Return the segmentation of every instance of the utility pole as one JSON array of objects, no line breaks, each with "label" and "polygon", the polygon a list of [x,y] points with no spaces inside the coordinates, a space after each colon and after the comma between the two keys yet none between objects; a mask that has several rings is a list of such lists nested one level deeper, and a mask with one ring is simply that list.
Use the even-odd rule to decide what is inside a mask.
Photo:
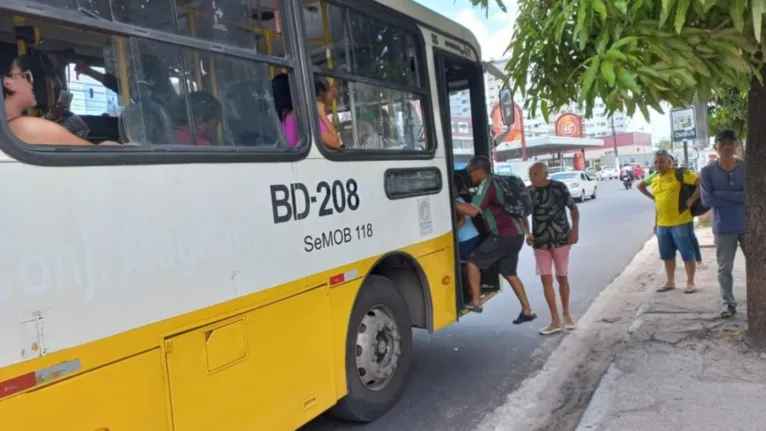
[{"label": "utility pole", "polygon": [[612,114],[611,119],[611,125],[613,141],[613,148],[615,156],[615,168],[618,170],[618,176],[620,171],[621,173],[621,167],[619,162],[619,158],[617,142],[617,135],[613,116]]}]

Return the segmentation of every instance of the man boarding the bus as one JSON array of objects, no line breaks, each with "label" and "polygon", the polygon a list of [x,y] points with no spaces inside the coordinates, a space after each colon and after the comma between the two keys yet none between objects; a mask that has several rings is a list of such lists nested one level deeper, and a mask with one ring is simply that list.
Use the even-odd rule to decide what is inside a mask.
[{"label": "man boarding the bus", "polygon": [[472,302],[467,306],[470,310],[478,313],[482,312],[481,297],[481,270],[486,270],[497,264],[498,271],[508,280],[521,305],[522,309],[514,324],[519,324],[532,321],[537,317],[531,308],[522,282],[517,274],[518,257],[525,240],[524,223],[520,220],[515,220],[505,209],[502,193],[498,193],[499,187],[492,176],[490,160],[484,156],[475,156],[470,160],[466,169],[473,183],[478,185],[478,189],[471,204],[463,203],[455,203],[459,214],[473,217],[481,214],[490,235],[469,254],[466,269],[467,276],[472,298]]}]

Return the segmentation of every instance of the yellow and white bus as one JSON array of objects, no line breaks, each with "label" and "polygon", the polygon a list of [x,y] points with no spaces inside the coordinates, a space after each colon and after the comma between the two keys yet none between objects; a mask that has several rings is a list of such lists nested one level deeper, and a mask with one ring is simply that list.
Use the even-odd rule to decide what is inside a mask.
[{"label": "yellow and white bus", "polygon": [[[24,77],[32,83],[37,105],[28,115],[47,117],[94,144],[111,140],[124,145],[27,145],[12,133],[6,113],[0,113],[0,199],[3,203],[0,227],[0,430],[9,431],[293,430],[330,408],[341,418],[371,422],[392,407],[402,393],[412,357],[412,327],[434,332],[456,321],[461,314],[464,291],[457,262],[452,183],[455,162],[451,133],[451,103],[467,105],[473,132],[471,154],[490,154],[483,71],[478,43],[469,30],[409,0],[1,0],[0,5],[0,56],[4,85],[14,77],[9,68],[15,56],[23,55]],[[323,78],[339,91],[326,116],[337,130],[344,147],[333,150],[323,146],[314,81]],[[487,300],[499,291],[499,276],[491,271],[482,275]],[[293,116],[298,141],[289,140],[285,131],[288,117]],[[286,73],[287,93],[273,79]]]}]

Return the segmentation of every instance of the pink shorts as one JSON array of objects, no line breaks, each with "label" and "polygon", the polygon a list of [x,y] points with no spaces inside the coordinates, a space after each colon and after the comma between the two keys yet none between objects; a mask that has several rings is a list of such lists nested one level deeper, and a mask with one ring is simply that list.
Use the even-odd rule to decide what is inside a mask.
[{"label": "pink shorts", "polygon": [[536,270],[538,275],[553,275],[553,265],[555,265],[556,273],[557,276],[568,276],[568,270],[570,245],[566,245],[551,249],[535,249],[534,251],[536,262]]}]

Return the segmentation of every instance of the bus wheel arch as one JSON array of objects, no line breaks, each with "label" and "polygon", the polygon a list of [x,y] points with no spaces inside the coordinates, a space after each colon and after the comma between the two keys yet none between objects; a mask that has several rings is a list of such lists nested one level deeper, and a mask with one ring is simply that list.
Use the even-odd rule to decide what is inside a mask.
[{"label": "bus wheel arch", "polygon": [[413,327],[432,331],[433,320],[432,315],[433,308],[428,281],[420,265],[414,257],[403,252],[392,252],[381,257],[371,270],[370,274],[380,275],[392,280],[407,303],[410,314],[410,319]]},{"label": "bus wheel arch", "polygon": [[332,410],[332,414],[342,420],[367,423],[373,421],[391,409],[400,398],[405,388],[412,359],[412,327],[428,328],[430,324],[430,297],[427,293],[428,286],[423,284],[423,273],[413,258],[401,252],[382,257],[365,278],[354,302],[348,325],[345,347],[345,366],[347,393]]}]

